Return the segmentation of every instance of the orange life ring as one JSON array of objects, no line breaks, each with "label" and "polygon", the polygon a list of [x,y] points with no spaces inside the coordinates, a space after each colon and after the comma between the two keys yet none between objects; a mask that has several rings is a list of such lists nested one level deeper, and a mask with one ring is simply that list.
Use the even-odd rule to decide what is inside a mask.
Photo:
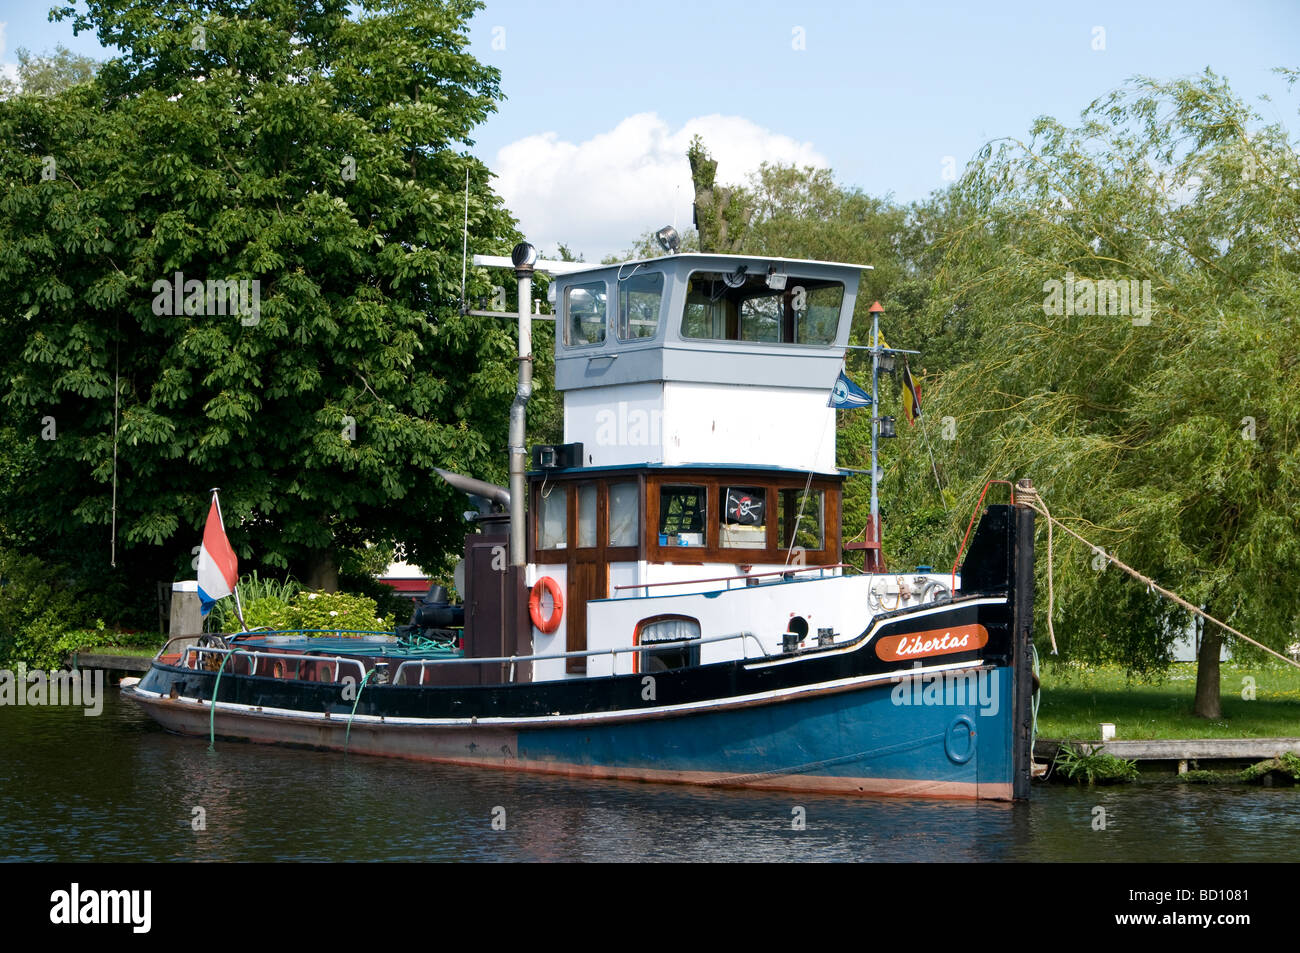
[{"label": "orange life ring", "polygon": [[[533,624],[544,634],[551,634],[558,628],[563,614],[563,596],[559,584],[550,576],[544,576],[538,579],[531,591],[529,602],[529,613]],[[541,604],[543,591],[550,593],[553,604],[551,615],[543,620],[541,613]]]}]

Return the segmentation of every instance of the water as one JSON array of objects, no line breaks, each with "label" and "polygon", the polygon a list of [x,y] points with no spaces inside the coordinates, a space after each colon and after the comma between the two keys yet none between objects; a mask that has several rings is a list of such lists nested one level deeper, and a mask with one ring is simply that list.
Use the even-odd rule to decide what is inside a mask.
[{"label": "water", "polygon": [[[0,708],[0,861],[315,861],[319,860],[602,861],[1252,861],[1277,856],[1277,845],[1300,842],[1300,789],[1184,785],[1166,780],[1091,790],[1038,784],[1029,803],[1016,805],[877,798],[820,797],[566,779],[220,742],[212,753],[205,739],[174,737],[109,688],[102,716],[86,718],[78,708]],[[1097,806],[1105,809],[1106,830],[1094,830]],[[194,831],[195,808],[203,808],[206,830]]]}]

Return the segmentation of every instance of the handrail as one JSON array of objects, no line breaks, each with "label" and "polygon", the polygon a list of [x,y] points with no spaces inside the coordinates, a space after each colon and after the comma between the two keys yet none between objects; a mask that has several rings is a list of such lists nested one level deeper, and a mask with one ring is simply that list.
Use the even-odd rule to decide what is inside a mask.
[{"label": "handrail", "polygon": [[823,571],[833,569],[852,569],[857,572],[861,572],[857,566],[841,563],[822,566],[812,566],[796,567],[759,573],[751,573],[722,577],[621,585],[612,587],[616,590],[636,589],[669,586],[675,586],[717,582],[727,582],[745,579],[755,579],[767,576],[784,576],[799,572]]},{"label": "handrail", "polygon": [[512,667],[511,681],[513,681],[513,667],[515,663],[588,657],[607,654],[632,653],[656,650],[671,646],[712,643],[737,639],[753,639],[764,657],[768,657],[769,653],[754,633],[746,631],[724,635],[705,638],[654,642],[641,645],[522,656],[501,656],[497,657],[409,660],[402,662],[392,675],[392,684],[398,684],[405,669],[409,666],[418,666],[423,674],[424,666],[458,664],[499,664],[510,663]]},{"label": "handrail", "polygon": [[[296,661],[331,662],[336,664],[336,677],[341,667],[342,662],[357,666],[360,676],[364,678],[367,673],[364,664],[359,660],[340,656],[306,655],[286,653],[275,653],[255,652],[244,649],[224,649],[213,647],[190,646],[186,650],[181,662],[181,667],[185,667],[191,653],[209,653],[229,656],[231,654],[278,660],[292,659]],[[342,679],[336,678],[330,684],[336,684]]]},{"label": "handrail", "polygon": [[175,642],[187,640],[198,640],[205,637],[221,638],[225,640],[233,640],[241,637],[289,634],[332,633],[336,635],[349,634],[396,637],[395,632],[375,630],[329,629],[316,629],[297,628],[293,629],[263,629],[247,630],[237,633],[208,633],[204,632],[184,634],[170,636],[154,657],[154,661],[164,654]]},{"label": "handrail", "polygon": [[[417,666],[421,672],[421,681],[417,684],[423,684],[424,670],[427,666],[458,664],[499,664],[510,663],[512,683],[515,663],[589,657],[607,654],[617,657],[618,653],[637,653],[677,646],[710,644],[723,641],[752,639],[763,657],[770,657],[767,649],[753,632],[743,631],[730,634],[700,638],[659,641],[638,645],[520,656],[506,656],[475,658],[409,659],[400,663],[392,675],[391,684],[399,685],[403,672],[410,666]],[[246,649],[188,646],[180,662],[181,667],[187,667],[191,653],[198,655],[206,653],[229,656],[233,654],[274,660],[321,661],[356,665],[362,677],[366,677],[366,669],[361,661],[343,656],[305,655],[295,653],[257,652]]]}]

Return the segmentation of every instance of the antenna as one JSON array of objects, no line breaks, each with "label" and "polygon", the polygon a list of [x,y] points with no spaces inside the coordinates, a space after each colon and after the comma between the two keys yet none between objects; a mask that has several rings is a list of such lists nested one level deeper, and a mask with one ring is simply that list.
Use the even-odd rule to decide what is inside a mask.
[{"label": "antenna", "polygon": [[462,315],[467,311],[465,294],[466,288],[467,258],[468,220],[469,176],[469,169],[467,165],[466,169],[464,215],[462,264],[462,276],[460,302]]}]

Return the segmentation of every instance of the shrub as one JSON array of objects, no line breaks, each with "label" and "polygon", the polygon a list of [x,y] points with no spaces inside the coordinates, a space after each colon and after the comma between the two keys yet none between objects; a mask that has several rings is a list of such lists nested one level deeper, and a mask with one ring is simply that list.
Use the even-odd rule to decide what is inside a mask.
[{"label": "shrub", "polygon": [[[296,581],[263,580],[254,575],[241,581],[238,590],[243,608],[244,620],[250,629],[313,629],[372,630],[392,631],[395,624],[394,615],[390,612],[380,618],[375,599],[368,596],[342,592],[329,593],[303,590]],[[233,632],[239,630],[233,599],[224,599],[215,604],[209,616],[209,631]]]},{"label": "shrub", "polygon": [[1061,745],[1054,763],[1063,777],[1075,783],[1098,784],[1109,784],[1126,783],[1136,780],[1139,773],[1135,761],[1123,759],[1104,753],[1101,745],[1083,754],[1070,745]]},{"label": "shrub", "polygon": [[82,600],[66,580],[60,568],[46,563],[37,557],[21,555],[6,548],[0,548],[0,665],[12,669],[21,661],[34,668],[51,669],[60,667],[63,658],[58,647],[59,640],[72,628],[83,622]]}]

